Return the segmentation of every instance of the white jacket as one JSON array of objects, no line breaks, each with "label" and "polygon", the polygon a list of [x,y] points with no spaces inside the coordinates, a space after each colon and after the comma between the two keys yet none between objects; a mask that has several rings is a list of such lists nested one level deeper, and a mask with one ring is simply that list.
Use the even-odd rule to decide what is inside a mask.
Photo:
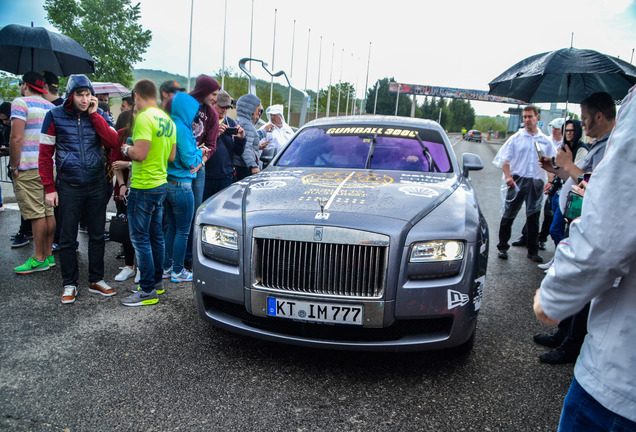
[{"label": "white jacket", "polygon": [[555,261],[541,285],[539,299],[541,306],[548,317],[561,320],[576,313],[591,300],[587,335],[574,370],[576,379],[587,392],[606,408],[636,422],[636,230],[632,225],[636,215],[636,201],[634,197],[634,174],[636,170],[636,86],[630,90],[618,114],[616,126],[609,139],[605,155],[594,171],[583,199],[582,216],[570,225],[570,237],[558,245],[555,255]]}]

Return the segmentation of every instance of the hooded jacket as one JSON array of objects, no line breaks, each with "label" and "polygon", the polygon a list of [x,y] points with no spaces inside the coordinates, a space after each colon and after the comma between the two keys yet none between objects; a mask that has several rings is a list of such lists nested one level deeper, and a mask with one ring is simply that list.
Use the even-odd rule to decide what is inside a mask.
[{"label": "hooded jacket", "polygon": [[116,148],[118,144],[118,136],[108,116],[100,109],[89,115],[88,111],[78,112],[75,108],[73,102],[74,92],[79,89],[86,88],[94,95],[94,90],[90,81],[85,75],[71,75],[67,85],[66,92],[67,98],[63,105],[53,108],[46,114],[41,131],[39,161],[39,173],[46,193],[55,192],[53,169],[53,158],[55,154],[55,164],[57,171],[57,179],[73,185],[85,185],[107,181],[106,173],[104,168],[105,158],[104,148]]},{"label": "hooded jacket", "polygon": [[[271,132],[271,142],[267,147],[275,147],[279,151],[291,138],[294,134],[294,132],[291,128],[285,121],[283,105],[277,104],[279,105],[273,105],[267,108],[266,113],[269,122],[274,126]],[[280,116],[282,123],[281,128],[272,122],[271,117],[274,113]],[[265,125],[259,129],[264,132]],[[268,140],[267,136],[264,140]]]},{"label": "hooded jacket", "polygon": [[193,134],[192,127],[193,121],[199,109],[199,104],[197,100],[188,94],[182,93],[176,93],[172,101],[171,117],[176,127],[176,141],[177,139],[176,155],[173,162],[168,162],[167,173],[168,180],[190,183],[196,175],[189,171],[202,162],[202,155],[201,151],[197,149],[196,141]]},{"label": "hooded jacket", "polygon": [[607,409],[636,422],[636,399],[633,392],[636,387],[636,314],[636,231],[625,226],[625,219],[630,220],[635,210],[634,201],[629,198],[633,193],[633,173],[636,168],[636,137],[633,126],[636,120],[636,85],[624,99],[602,161],[596,167],[586,190],[581,217],[571,222],[569,239],[562,241],[556,249],[554,263],[543,280],[539,293],[539,302],[546,315],[554,320],[561,320],[579,311],[587,302],[591,302],[586,336],[574,369],[574,375],[579,384],[597,401]]},{"label": "hooded jacket", "polygon": [[197,146],[205,145],[209,150],[208,157],[212,155],[215,151],[219,125],[218,118],[218,113],[210,106],[204,103],[205,98],[215,91],[220,90],[221,87],[215,79],[206,75],[200,75],[196,80],[194,89],[190,93],[200,104],[199,109],[193,123],[192,127]]},{"label": "hooded jacket", "polygon": [[238,99],[237,104],[237,122],[245,131],[246,139],[244,151],[241,156],[234,156],[234,165],[251,168],[259,167],[258,155],[259,153],[259,142],[265,135],[256,130],[252,121],[252,117],[254,112],[261,102],[257,96],[251,94],[247,94]]}]

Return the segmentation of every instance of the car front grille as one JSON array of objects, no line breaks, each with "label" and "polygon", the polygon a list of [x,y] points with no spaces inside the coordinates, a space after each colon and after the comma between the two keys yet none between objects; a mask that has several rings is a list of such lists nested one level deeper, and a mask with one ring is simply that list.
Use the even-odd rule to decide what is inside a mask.
[{"label": "car front grille", "polygon": [[256,284],[261,287],[299,293],[360,298],[381,298],[384,294],[388,247],[383,245],[325,243],[267,238],[255,238],[256,251],[254,258]]}]

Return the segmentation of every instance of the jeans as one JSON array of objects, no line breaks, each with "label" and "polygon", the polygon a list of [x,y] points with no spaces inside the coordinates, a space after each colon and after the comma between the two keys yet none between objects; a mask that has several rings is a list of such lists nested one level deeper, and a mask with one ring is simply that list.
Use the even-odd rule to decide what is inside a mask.
[{"label": "jeans", "polygon": [[76,251],[76,241],[79,221],[83,217],[87,222],[88,240],[88,257],[89,261],[88,274],[88,283],[94,283],[103,279],[104,273],[104,230],[106,214],[106,198],[108,194],[108,186],[106,182],[79,186],[69,184],[59,179],[56,184],[59,201],[58,212],[58,219],[60,223],[59,258],[63,284],[77,286],[79,277],[78,261]]},{"label": "jeans", "polygon": [[[194,198],[194,214],[203,201],[203,196],[205,185],[205,164],[197,172],[197,177],[192,180],[192,190]],[[185,257],[185,262],[192,263],[193,235],[193,225],[190,229],[190,233],[188,239]]]},{"label": "jeans", "polygon": [[554,214],[553,220],[550,229],[550,235],[556,246],[565,238],[565,234],[566,222],[564,218],[560,209],[559,202],[559,192],[553,197],[552,207]]},{"label": "jeans", "polygon": [[135,250],[138,268],[140,272],[140,286],[143,291],[150,292],[154,289],[155,285],[162,281],[162,265],[164,257],[164,241],[162,227],[163,204],[166,196],[167,184],[149,189],[142,189],[130,188],[127,207],[130,237]]},{"label": "jeans", "polygon": [[208,198],[226,188],[232,184],[233,180],[233,175],[222,178],[206,178],[205,185],[203,197],[203,201],[207,200]]},{"label": "jeans", "polygon": [[636,430],[636,422],[632,421],[609,410],[598,402],[581,387],[575,377],[565,398],[560,420],[558,432],[570,432],[579,431],[590,432],[594,431],[603,432],[627,432]]},{"label": "jeans", "polygon": [[165,233],[165,252],[163,264],[163,268],[167,269],[173,266],[173,272],[178,274],[182,271],[183,267],[188,238],[191,228],[194,209],[194,200],[191,183],[177,182],[169,180],[165,202],[165,213],[167,221],[167,229]]}]

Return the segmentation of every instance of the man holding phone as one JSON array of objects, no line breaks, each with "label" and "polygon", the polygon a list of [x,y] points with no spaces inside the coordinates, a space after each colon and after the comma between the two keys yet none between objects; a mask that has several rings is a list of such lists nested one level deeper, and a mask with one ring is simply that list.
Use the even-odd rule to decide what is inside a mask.
[{"label": "man holding phone", "polygon": [[[41,132],[39,158],[39,174],[46,193],[45,198],[47,205],[58,208],[60,231],[59,255],[63,284],[62,304],[73,303],[78,292],[79,271],[76,250],[78,224],[81,216],[87,223],[89,242],[88,249],[89,267],[88,272],[89,292],[106,296],[116,295],[116,291],[103,281],[104,269],[104,233],[107,199],[110,193],[110,186],[105,167],[105,148],[112,149],[118,147],[118,136],[108,115],[98,108],[98,102],[91,81],[84,75],[71,75],[68,81],[66,91],[67,98],[62,105],[52,109],[46,114]],[[55,157],[57,178],[53,177],[53,157]]]},{"label": "man holding phone", "polygon": [[543,191],[547,178],[547,174],[539,165],[539,159],[545,156],[551,158],[556,155],[556,150],[550,139],[538,129],[539,114],[537,107],[530,105],[523,108],[522,112],[524,128],[516,133],[506,141],[499,153],[503,163],[502,167],[506,184],[508,188],[503,215],[500,224],[498,250],[500,259],[507,259],[512,225],[524,202],[526,206],[526,222],[528,230],[527,257],[536,262],[543,262],[543,258],[538,253],[539,218],[544,196]]}]

